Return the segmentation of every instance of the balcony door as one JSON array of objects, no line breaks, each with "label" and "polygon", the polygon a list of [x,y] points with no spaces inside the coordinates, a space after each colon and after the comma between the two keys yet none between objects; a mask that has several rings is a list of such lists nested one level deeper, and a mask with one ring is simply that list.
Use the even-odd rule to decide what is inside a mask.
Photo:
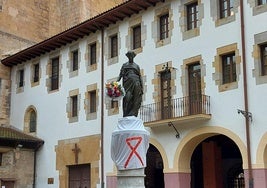
[{"label": "balcony door", "polygon": [[171,98],[172,100],[171,93],[171,73],[169,69],[166,69],[160,73],[161,81],[161,118],[164,119],[172,118],[172,109]]},{"label": "balcony door", "polygon": [[198,114],[202,112],[202,104],[201,85],[201,73],[200,64],[197,62],[198,63],[190,64],[188,68],[189,82],[189,114],[191,115]]}]

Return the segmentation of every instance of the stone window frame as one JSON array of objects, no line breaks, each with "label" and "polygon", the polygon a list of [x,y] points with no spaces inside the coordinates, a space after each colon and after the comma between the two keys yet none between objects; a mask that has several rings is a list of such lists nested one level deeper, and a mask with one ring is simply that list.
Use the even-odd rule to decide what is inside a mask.
[{"label": "stone window frame", "polygon": [[[147,38],[147,27],[142,20],[142,17],[139,15],[135,15],[131,17],[129,21],[128,33],[126,37],[126,43],[127,51],[133,51],[137,54],[142,52],[143,50],[143,46],[145,46],[145,41]],[[138,25],[142,26],[141,27],[141,47],[136,49],[133,49],[133,28],[137,26]]]},{"label": "stone window frame", "polygon": [[[87,85],[85,95],[84,93],[85,97],[84,102],[84,107],[86,115],[86,120],[93,120],[97,119],[97,114],[99,106],[99,98],[100,98],[99,94],[99,90],[97,86],[97,83],[95,83],[93,84]],[[90,92],[91,92],[94,91],[96,92],[96,111],[92,113],[90,113]]]},{"label": "stone window frame", "polygon": [[[24,117],[24,125],[23,130],[24,132],[32,135],[36,135],[37,131],[38,119],[37,111],[35,107],[36,106],[31,105],[26,109]],[[33,131],[30,131],[30,127],[31,113],[34,112],[36,116],[36,120],[35,131],[31,132]]]},{"label": "stone window frame", "polygon": [[257,0],[247,0],[247,1],[252,9],[252,12],[253,16],[254,16],[267,12],[267,4],[259,5],[258,4]]},{"label": "stone window frame", "polygon": [[[25,69],[24,65],[19,65],[17,66],[16,77],[16,83],[17,87],[16,88],[16,92],[17,94],[22,92],[24,91],[25,81]],[[20,78],[21,72],[22,70],[23,72],[23,79],[21,82],[21,76]],[[20,86],[20,84],[22,81],[22,86]]]},{"label": "stone window frame", "polygon": [[240,0],[238,0],[234,1],[232,12],[232,14],[231,15],[227,17],[221,18],[220,13],[220,0],[210,0],[210,4],[211,18],[212,16],[214,23],[215,21],[215,27],[218,27],[235,21],[236,19],[236,15],[238,12],[240,4]]},{"label": "stone window frame", "polygon": [[[239,53],[239,51],[237,47],[237,43],[233,43],[216,49],[217,52],[215,57],[214,58],[213,66],[215,70],[215,71],[212,76],[213,76],[213,79],[218,87],[218,91],[221,92],[232,90],[238,88],[238,85],[239,77],[241,73],[241,57]],[[234,53],[236,62],[235,61],[236,67],[236,80],[235,82],[227,83],[223,84],[222,71],[223,73],[222,66],[222,56],[230,53]]]},{"label": "stone window frame", "polygon": [[267,75],[262,75],[261,64],[261,48],[260,50],[261,45],[266,44],[267,42],[267,31],[265,32],[264,32],[257,34],[254,35],[254,42],[252,56],[254,60],[254,67],[255,67],[252,71],[253,76],[255,79],[257,85],[262,84],[266,84],[267,82]]},{"label": "stone window frame", "polygon": [[[33,61],[30,68],[31,70],[31,87],[34,87],[40,84],[41,72],[41,70],[40,61],[38,60],[34,61]],[[38,72],[38,81],[35,80],[35,70],[37,64],[39,69]]]},{"label": "stone window frame", "polygon": [[183,96],[189,96],[189,78],[188,71],[189,65],[193,64],[197,62],[199,63],[201,71],[201,93],[204,94],[205,94],[206,82],[205,83],[206,69],[206,65],[203,60],[202,55],[195,55],[197,56],[190,57],[183,60],[183,64],[181,66],[181,72],[182,70],[181,77],[181,84]]},{"label": "stone window frame", "polygon": [[[88,37],[86,45],[87,45],[86,48],[85,56],[84,58],[86,63],[85,64],[86,68],[86,72],[90,72],[96,70],[99,63],[97,63],[101,60],[99,59],[101,48],[100,50],[101,46],[100,43],[97,37],[97,34],[95,34],[93,35]],[[91,51],[90,46],[91,45],[95,43],[96,45],[96,63],[92,65],[91,66],[90,59],[90,55]]]},{"label": "stone window frame", "polygon": [[[59,52],[55,52],[49,55],[49,59],[46,66],[46,74],[47,76],[46,81],[46,85],[48,94],[55,93],[53,92],[58,92],[60,88],[63,78],[62,73],[63,64],[62,63],[62,56]],[[52,68],[52,59],[56,58],[58,57],[59,59],[59,72],[58,89],[52,90],[51,89],[51,84]]]},{"label": "stone window frame", "polygon": [[[80,103],[81,95],[79,93],[79,89],[76,89],[69,91],[69,95],[67,99],[67,103],[66,108],[67,116],[70,124],[71,123],[77,122],[79,121],[79,117],[80,105],[81,107]],[[77,96],[77,116],[73,116],[73,110],[72,97],[75,97],[73,96]]]},{"label": "stone window frame", "polygon": [[[181,0],[181,3],[179,7],[180,18],[179,23],[183,39],[184,40],[190,39],[191,38],[196,37],[200,35],[200,28],[202,24],[202,21],[204,17],[204,4],[200,2],[202,1],[200,0]],[[198,27],[195,28],[190,30],[187,30],[187,5],[193,3],[193,2],[197,2],[198,4]]]},{"label": "stone window frame", "polygon": [[[78,74],[80,66],[81,58],[80,59],[81,55],[80,49],[78,44],[76,44],[71,46],[70,45],[68,56],[69,59],[67,61],[67,67],[69,71],[69,78],[71,78],[77,76],[78,76]],[[73,70],[73,53],[75,52],[78,51],[78,68],[77,70]]]},{"label": "stone window frame", "polygon": [[[107,35],[105,39],[105,43],[108,45],[105,45],[105,50],[109,53],[105,53],[105,59],[107,59],[107,64],[110,65],[115,64],[119,62],[119,57],[121,46],[121,38],[119,30],[119,27],[117,26],[110,28],[107,30]],[[118,55],[114,57],[111,57],[111,37],[115,35],[117,35],[117,39]]]},{"label": "stone window frame", "polygon": [[[163,46],[164,46],[171,43],[171,38],[173,34],[174,25],[173,18],[173,12],[171,8],[170,4],[166,4],[168,5],[165,5],[156,9],[155,12],[154,19],[152,23],[152,38],[153,38],[156,45],[156,48]],[[169,19],[168,17],[169,23],[169,25],[168,30],[169,28],[168,38],[166,38],[162,40],[160,40],[160,17],[165,14],[169,14]]]}]

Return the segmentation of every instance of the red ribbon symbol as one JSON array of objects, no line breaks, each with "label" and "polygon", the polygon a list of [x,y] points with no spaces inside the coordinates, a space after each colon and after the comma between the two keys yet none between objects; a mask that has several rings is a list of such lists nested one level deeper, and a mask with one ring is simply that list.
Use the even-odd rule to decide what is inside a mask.
[{"label": "red ribbon symbol", "polygon": [[[136,150],[142,141],[142,137],[130,137],[126,139],[126,142],[129,147],[131,150],[131,152],[128,157],[125,163],[124,167],[125,169],[128,165],[130,160],[133,156],[135,154],[143,166],[144,166],[141,156],[136,152]],[[137,140],[137,142],[135,146],[133,146],[131,145],[131,141],[134,141],[132,140]]]}]

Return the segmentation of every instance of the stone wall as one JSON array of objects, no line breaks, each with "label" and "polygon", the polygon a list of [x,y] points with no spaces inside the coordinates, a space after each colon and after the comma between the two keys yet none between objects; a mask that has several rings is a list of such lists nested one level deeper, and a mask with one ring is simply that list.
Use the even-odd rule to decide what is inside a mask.
[{"label": "stone wall", "polygon": [[9,78],[10,76],[10,68],[2,65],[1,63],[0,66],[0,125],[3,124],[9,124],[9,120],[10,94],[10,88],[11,82]]},{"label": "stone wall", "polygon": [[[15,187],[21,188],[32,187],[33,181],[34,167],[34,163],[28,162],[30,161],[34,161],[34,151],[17,148],[4,152],[2,155],[1,176],[2,181],[3,180],[14,181],[15,183]],[[1,185],[1,180],[0,183]]]}]

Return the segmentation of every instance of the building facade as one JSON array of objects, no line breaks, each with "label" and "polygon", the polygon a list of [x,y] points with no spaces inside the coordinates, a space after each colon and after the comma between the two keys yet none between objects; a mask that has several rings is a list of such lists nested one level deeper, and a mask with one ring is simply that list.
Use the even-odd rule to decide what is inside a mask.
[{"label": "building facade", "polygon": [[[264,24],[267,17],[267,2],[251,0],[244,1],[198,0],[129,0],[76,26],[2,60],[2,64],[11,70],[10,124],[20,130],[42,139],[44,143],[36,152],[36,174],[34,178],[36,187],[99,187],[116,188],[116,170],[110,156],[111,135],[117,124],[118,118],[122,117],[122,102],[110,100],[105,95],[105,83],[113,81],[117,79],[121,65],[127,61],[126,52],[132,49],[137,55],[134,60],[141,68],[144,89],[143,102],[139,114],[150,134],[150,146],[148,150],[145,183],[145,188],[176,188],[253,187],[258,188],[267,187],[266,155],[267,133],[264,109],[267,103],[262,96],[267,93],[267,44],[267,25]],[[33,113],[36,121],[30,121]]]}]

